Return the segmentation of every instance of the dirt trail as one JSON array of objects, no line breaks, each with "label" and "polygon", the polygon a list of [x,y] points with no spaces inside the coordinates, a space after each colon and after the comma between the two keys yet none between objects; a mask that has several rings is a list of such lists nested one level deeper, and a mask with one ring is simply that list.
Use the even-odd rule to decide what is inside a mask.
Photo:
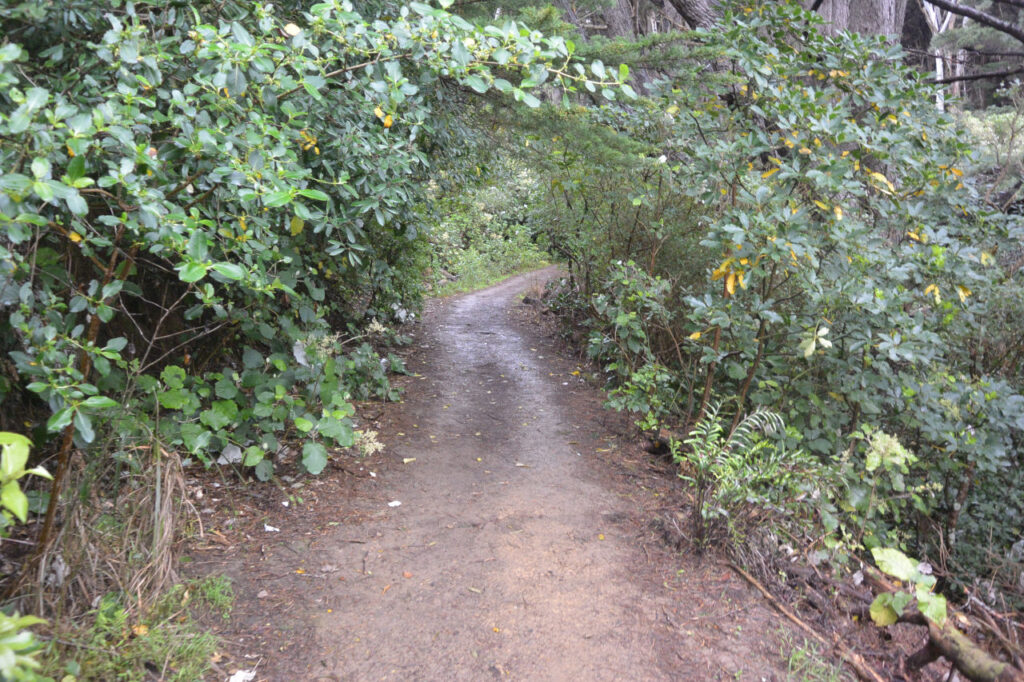
[{"label": "dirt trail", "polygon": [[258,555],[236,555],[222,569],[235,576],[239,607],[232,627],[240,645],[251,650],[258,640],[262,648],[261,678],[272,680],[638,680],[779,679],[778,621],[734,576],[715,562],[692,563],[652,540],[651,511],[679,489],[671,478],[647,471],[646,456],[633,447],[631,460],[613,427],[622,420],[599,409],[601,395],[572,373],[576,366],[556,353],[554,342],[516,320],[518,295],[555,274],[551,269],[514,278],[494,288],[431,305],[416,333],[417,356],[405,401],[384,413],[380,438],[387,446],[370,476],[344,492],[321,493],[316,505],[342,505],[329,532],[271,538]]}]

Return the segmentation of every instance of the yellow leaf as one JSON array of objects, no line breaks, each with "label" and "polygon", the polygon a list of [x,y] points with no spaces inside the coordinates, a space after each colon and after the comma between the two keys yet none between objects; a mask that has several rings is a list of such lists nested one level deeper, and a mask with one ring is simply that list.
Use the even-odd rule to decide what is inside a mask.
[{"label": "yellow leaf", "polygon": [[833,210],[837,220],[842,220],[843,218],[843,212],[841,207],[837,205],[838,206],[835,206]]},{"label": "yellow leaf", "polygon": [[934,296],[935,304],[941,304],[941,298],[939,289],[936,284],[930,284],[925,288],[924,292],[926,295],[930,293]]},{"label": "yellow leaf", "polygon": [[733,295],[735,291],[736,279],[736,273],[730,273],[726,279],[726,289],[729,295]]},{"label": "yellow leaf", "polygon": [[957,291],[958,295],[962,303],[966,303],[967,298],[972,295],[972,291],[968,288],[961,285],[957,285]]},{"label": "yellow leaf", "polygon": [[383,124],[385,128],[390,128],[393,124],[393,120],[392,116],[389,114],[385,116]]},{"label": "yellow leaf", "polygon": [[891,182],[882,174],[878,172],[872,171],[868,173],[873,180],[875,180],[879,184],[883,185],[888,188],[890,194],[895,192],[895,188]]},{"label": "yellow leaf", "polygon": [[806,147],[802,147],[798,150],[800,154],[806,154],[804,155],[810,154],[812,153],[811,149],[810,149]]},{"label": "yellow leaf", "polygon": [[302,31],[296,24],[292,23],[287,23],[283,28],[284,32],[289,36],[293,37],[298,35]]},{"label": "yellow leaf", "polygon": [[980,258],[982,265],[986,266],[990,264],[994,261],[992,255],[987,252],[982,252]]},{"label": "yellow leaf", "polygon": [[148,626],[144,624],[138,624],[131,627],[133,634],[139,637],[147,636],[149,630]]},{"label": "yellow leaf", "polygon": [[384,111],[378,106],[374,109],[374,113],[376,117],[380,119],[384,117],[385,115]]},{"label": "yellow leaf", "polygon": [[743,272],[737,272],[737,281],[741,288],[745,290],[747,287],[745,281]]},{"label": "yellow leaf", "polygon": [[689,335],[688,338],[691,340],[696,341],[700,339],[702,335],[702,332],[698,331]]},{"label": "yellow leaf", "polygon": [[600,534],[597,536],[598,540],[603,541],[605,538],[604,534]]},{"label": "yellow leaf", "polygon": [[954,175],[958,177],[962,177],[963,175],[963,171],[957,168],[950,168],[950,172],[954,174]]},{"label": "yellow leaf", "polygon": [[82,241],[82,236],[76,232],[69,232],[68,237],[72,242],[77,243]]},{"label": "yellow leaf", "polygon": [[73,150],[70,146],[71,145],[67,145],[67,152],[69,157],[73,157],[75,156],[75,152]]},{"label": "yellow leaf", "polygon": [[676,105],[672,105],[667,108],[666,112],[670,115],[674,115],[679,112],[680,108]]},{"label": "yellow leaf", "polygon": [[819,200],[814,200],[814,204],[824,211],[828,211],[828,205],[823,202]]},{"label": "yellow leaf", "polygon": [[293,216],[290,222],[290,232],[292,236],[296,236],[300,234],[303,230],[304,226],[304,220],[303,220],[297,216]]},{"label": "yellow leaf", "polygon": [[296,569],[295,572],[297,574],[304,574],[307,572],[302,568],[298,568],[300,569]]},{"label": "yellow leaf", "polygon": [[761,177],[764,179],[769,177],[780,170],[776,167],[762,173]]}]

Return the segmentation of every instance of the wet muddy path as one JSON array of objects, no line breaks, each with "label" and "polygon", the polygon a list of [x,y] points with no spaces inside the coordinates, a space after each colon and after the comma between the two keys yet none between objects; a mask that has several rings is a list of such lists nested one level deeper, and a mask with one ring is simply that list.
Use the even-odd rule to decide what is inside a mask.
[{"label": "wet muddy path", "polygon": [[520,295],[555,274],[551,269],[514,278],[491,289],[433,304],[417,327],[405,401],[384,410],[378,421],[384,453],[332,474],[358,479],[345,486],[309,490],[305,511],[276,509],[275,514],[317,514],[322,524],[310,531],[289,530],[261,538],[260,548],[226,553],[220,569],[235,578],[239,611],[225,636],[257,661],[261,680],[637,680],[778,679],[777,619],[739,581],[714,562],[697,563],[658,542],[649,522],[681,491],[633,444],[621,419],[600,409],[601,393],[584,382],[573,363],[558,353],[555,341],[522,321]]}]

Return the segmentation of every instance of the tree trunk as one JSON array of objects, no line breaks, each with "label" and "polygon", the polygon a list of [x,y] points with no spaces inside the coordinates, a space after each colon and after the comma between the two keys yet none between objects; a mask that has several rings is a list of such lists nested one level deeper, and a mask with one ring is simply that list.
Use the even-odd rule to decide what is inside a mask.
[{"label": "tree trunk", "polygon": [[717,23],[718,13],[711,0],[668,0],[673,8],[680,14],[690,27],[694,29],[701,28],[711,28]]},{"label": "tree trunk", "polygon": [[[902,31],[906,8],[906,0],[823,0],[816,11],[825,19],[827,25],[826,32],[833,35],[841,31],[852,31],[867,35],[881,35],[895,43],[899,41]],[[815,4],[814,0],[805,0],[805,6],[809,8]]]}]

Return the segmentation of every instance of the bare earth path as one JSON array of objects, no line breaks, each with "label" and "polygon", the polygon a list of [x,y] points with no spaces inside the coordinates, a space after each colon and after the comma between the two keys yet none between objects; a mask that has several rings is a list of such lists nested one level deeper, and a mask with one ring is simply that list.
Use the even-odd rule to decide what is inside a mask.
[{"label": "bare earth path", "polygon": [[[601,394],[572,373],[576,366],[557,354],[554,342],[517,320],[518,295],[555,274],[551,269],[517,277],[490,289],[431,305],[418,327],[406,399],[377,416],[386,450],[375,459],[345,463],[347,484],[316,483],[305,492],[305,509],[263,504],[257,521],[283,528],[279,535],[252,525],[259,547],[243,542],[205,557],[235,580],[238,606],[224,636],[236,646],[231,668],[252,667],[240,655],[258,656],[260,680],[642,680],[779,679],[778,621],[743,584],[711,560],[698,565],[659,543],[649,525],[653,510],[671,509],[679,487],[664,471],[652,472],[649,457],[623,442],[622,420],[599,409]],[[311,513],[326,522],[303,533],[298,515]]]}]

